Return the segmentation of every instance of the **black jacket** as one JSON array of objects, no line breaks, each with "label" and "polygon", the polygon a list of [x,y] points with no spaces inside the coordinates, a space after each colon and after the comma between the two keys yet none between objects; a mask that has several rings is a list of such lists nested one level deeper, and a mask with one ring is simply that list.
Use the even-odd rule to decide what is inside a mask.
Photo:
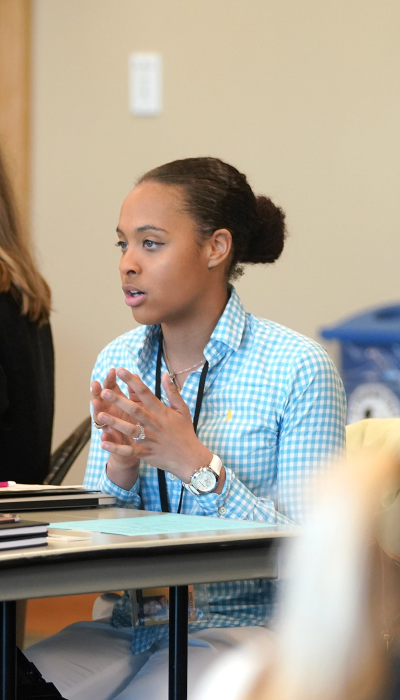
[{"label": "black jacket", "polygon": [[54,403],[54,359],[51,329],[49,323],[39,327],[26,316],[22,316],[20,307],[10,293],[0,293],[0,481],[11,480],[23,483],[41,483],[49,470]]}]

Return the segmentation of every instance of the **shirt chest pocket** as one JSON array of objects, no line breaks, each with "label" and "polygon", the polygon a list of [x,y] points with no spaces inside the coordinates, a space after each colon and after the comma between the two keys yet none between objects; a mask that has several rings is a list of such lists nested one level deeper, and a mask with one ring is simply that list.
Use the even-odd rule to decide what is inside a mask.
[{"label": "shirt chest pocket", "polygon": [[215,453],[219,455],[224,463],[233,469],[235,473],[249,488],[254,489],[257,485],[265,487],[275,479],[278,448],[278,433],[275,425],[268,425],[260,414],[254,411],[233,408],[220,411],[209,409],[205,420],[200,427],[198,435],[200,440]]}]

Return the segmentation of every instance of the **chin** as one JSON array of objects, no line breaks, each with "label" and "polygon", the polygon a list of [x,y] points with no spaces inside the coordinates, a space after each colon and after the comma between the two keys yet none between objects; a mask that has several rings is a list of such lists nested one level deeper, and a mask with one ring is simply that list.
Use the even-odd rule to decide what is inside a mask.
[{"label": "chin", "polygon": [[172,324],[181,322],[188,317],[188,309],[179,305],[174,305],[170,303],[167,308],[160,308],[162,304],[154,304],[153,307],[146,305],[131,308],[133,318],[138,324],[145,325],[159,325],[165,323],[172,323]]},{"label": "chin", "polygon": [[156,325],[161,323],[159,316],[144,309],[136,308],[131,308],[132,316],[136,323],[143,325]]}]

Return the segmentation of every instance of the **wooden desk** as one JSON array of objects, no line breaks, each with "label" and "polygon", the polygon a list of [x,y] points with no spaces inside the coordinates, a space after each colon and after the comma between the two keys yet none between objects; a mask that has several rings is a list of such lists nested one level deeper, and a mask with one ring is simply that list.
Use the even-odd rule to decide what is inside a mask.
[{"label": "wooden desk", "polygon": [[[48,546],[0,552],[0,568],[1,634],[0,646],[2,677],[0,692],[0,700],[15,700],[15,601],[24,599],[108,591],[113,590],[167,586],[171,586],[171,600],[175,601],[175,608],[170,615],[170,699],[183,700],[186,696],[186,683],[187,665],[181,657],[178,667],[177,658],[183,645],[187,647],[187,584],[218,582],[256,578],[278,578],[278,544],[295,533],[291,528],[265,527],[252,530],[234,530],[130,537],[92,533],[91,540],[68,542],[51,542]],[[111,518],[146,517],[160,514],[119,508],[39,512],[27,514],[26,518],[50,522]]]}]

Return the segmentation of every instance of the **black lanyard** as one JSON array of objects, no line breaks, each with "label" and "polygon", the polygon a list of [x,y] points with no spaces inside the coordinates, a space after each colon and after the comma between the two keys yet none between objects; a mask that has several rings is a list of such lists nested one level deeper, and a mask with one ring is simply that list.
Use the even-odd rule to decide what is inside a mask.
[{"label": "black lanyard", "polygon": [[[193,423],[194,432],[197,433],[197,427],[203,399],[205,383],[208,371],[209,365],[208,361],[206,361],[203,367],[200,377]],[[159,491],[161,508],[162,512],[170,512],[167,488],[166,483],[165,470],[157,469],[158,475]],[[161,373],[162,351],[162,333],[160,332],[156,369],[155,390],[155,396],[161,401]],[[181,510],[184,490],[184,486],[182,485],[179,504],[177,512],[178,514]]]}]

